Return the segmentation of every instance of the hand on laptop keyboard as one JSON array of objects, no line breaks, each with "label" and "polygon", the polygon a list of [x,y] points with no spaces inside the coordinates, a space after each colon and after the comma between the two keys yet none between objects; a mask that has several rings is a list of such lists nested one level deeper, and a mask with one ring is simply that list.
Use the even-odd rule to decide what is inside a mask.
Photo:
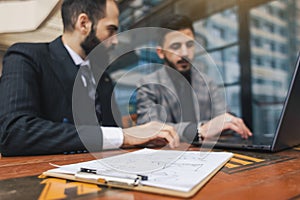
[{"label": "hand on laptop keyboard", "polygon": [[204,138],[209,138],[218,137],[222,131],[229,130],[231,130],[235,132],[241,136],[242,138],[246,139],[252,135],[251,131],[249,130],[241,118],[239,118],[228,113],[227,113],[220,115],[205,123],[200,125],[200,127],[198,127],[198,130],[199,138],[203,139]]}]

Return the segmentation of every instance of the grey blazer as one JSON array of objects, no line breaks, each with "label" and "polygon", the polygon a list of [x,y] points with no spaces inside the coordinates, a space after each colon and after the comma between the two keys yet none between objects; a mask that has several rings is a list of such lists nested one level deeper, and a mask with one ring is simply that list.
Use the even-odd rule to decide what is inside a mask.
[{"label": "grey blazer", "polygon": [[[175,87],[164,66],[162,68],[148,75],[140,80],[137,85],[137,124],[143,124],[150,121],[159,121],[166,122],[171,125],[173,125],[181,137],[183,136],[183,132],[184,130],[190,122],[186,122],[182,121],[182,111],[181,105],[178,101],[177,93]],[[191,75],[192,88],[194,92],[193,97],[193,107],[195,110],[197,122],[206,121],[226,111],[226,106],[224,93],[220,92],[212,80],[195,68],[192,68],[192,77]],[[184,79],[177,81],[186,81],[186,85],[188,82]]]}]

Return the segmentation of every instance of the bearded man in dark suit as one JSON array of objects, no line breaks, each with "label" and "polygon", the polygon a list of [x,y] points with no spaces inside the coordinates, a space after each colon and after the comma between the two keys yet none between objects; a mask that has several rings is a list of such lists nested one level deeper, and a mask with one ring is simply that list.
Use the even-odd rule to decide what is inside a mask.
[{"label": "bearded man in dark suit", "polygon": [[[87,124],[88,130],[79,136],[78,132],[85,126],[75,127],[72,106],[72,92],[74,83],[79,70],[78,66],[84,64],[88,55],[100,42],[105,40],[105,48],[117,44],[118,40],[115,34],[118,29],[118,21],[119,11],[116,3],[112,0],[64,0],[62,7],[62,16],[64,28],[63,35],[49,43],[22,43],[16,44],[9,48],[4,58],[3,65],[3,71],[0,83],[0,151],[3,156],[52,154],[87,151],[99,151],[103,149],[119,148],[124,146],[140,144],[151,141],[157,138],[164,138],[173,147],[177,146],[179,142],[178,135],[172,127],[156,123],[124,129],[109,126],[115,126],[118,116],[112,117],[111,108],[116,106],[112,98],[112,81],[106,73],[100,80],[105,83],[99,85],[93,99],[96,109],[98,104],[101,108],[101,113],[96,113],[100,126],[96,124]],[[153,127],[161,128],[159,132],[153,133]],[[80,95],[84,96],[88,93],[83,91]],[[80,122],[80,125],[85,125],[85,122]],[[100,61],[105,65],[107,61]],[[141,137],[139,133],[145,134]],[[83,79],[87,82],[91,80]]]}]

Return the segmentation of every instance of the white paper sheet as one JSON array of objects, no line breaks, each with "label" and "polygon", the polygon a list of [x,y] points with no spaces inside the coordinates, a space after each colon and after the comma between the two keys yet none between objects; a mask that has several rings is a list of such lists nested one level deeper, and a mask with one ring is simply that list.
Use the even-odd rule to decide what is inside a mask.
[{"label": "white paper sheet", "polygon": [[97,160],[62,166],[48,171],[50,172],[74,174],[79,172],[81,167],[93,169],[96,169],[98,174],[122,177],[129,177],[133,175],[140,174],[148,176],[148,181],[142,181],[143,185],[153,186],[186,192],[190,191],[191,189],[202,181],[220,166],[225,164],[234,154],[227,152],[211,152],[189,151],[159,150],[143,149],[137,151],[120,155]]}]

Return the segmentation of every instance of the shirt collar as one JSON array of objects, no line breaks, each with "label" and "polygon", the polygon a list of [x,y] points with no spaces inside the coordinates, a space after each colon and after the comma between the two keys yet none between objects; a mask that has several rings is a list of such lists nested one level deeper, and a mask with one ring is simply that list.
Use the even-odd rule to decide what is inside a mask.
[{"label": "shirt collar", "polygon": [[85,62],[77,53],[66,44],[64,44],[65,47],[70,55],[72,59],[75,64],[75,65],[79,66]]}]

